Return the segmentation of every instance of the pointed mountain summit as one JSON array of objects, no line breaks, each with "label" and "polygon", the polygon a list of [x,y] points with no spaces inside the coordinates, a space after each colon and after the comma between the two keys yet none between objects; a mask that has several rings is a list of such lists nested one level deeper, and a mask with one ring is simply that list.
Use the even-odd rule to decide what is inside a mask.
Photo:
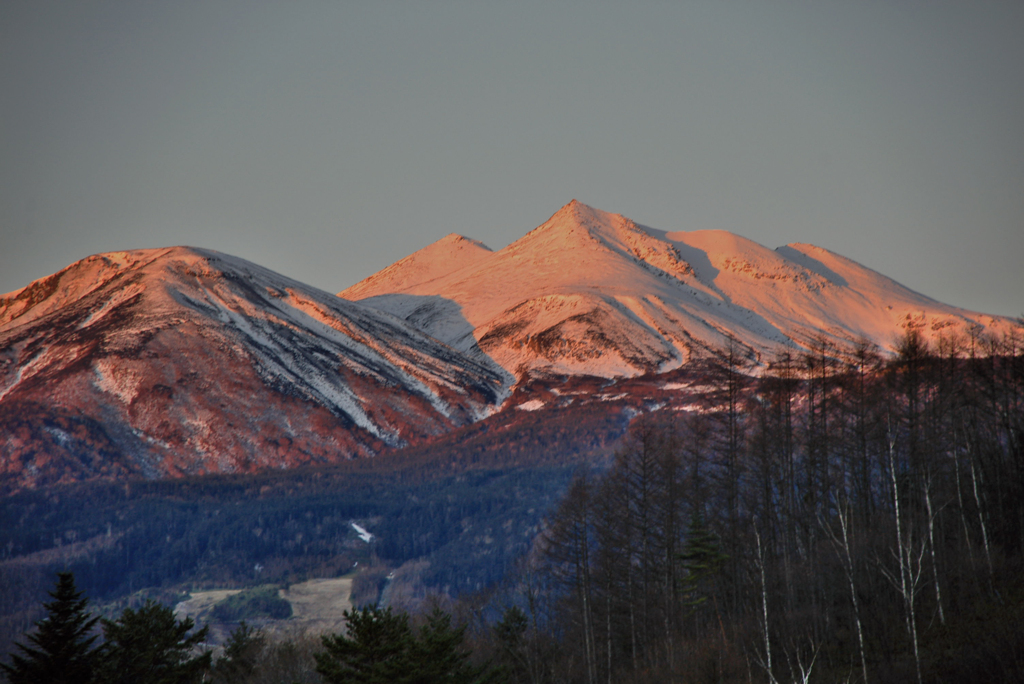
[{"label": "pointed mountain summit", "polygon": [[153,476],[239,471],[321,462],[368,455],[445,432],[490,414],[505,397],[502,374],[469,358],[389,314],[328,294],[238,258],[207,250],[177,247],[95,255],[0,299],[0,418],[5,438],[0,447],[0,479],[18,486],[107,475],[138,474]]},{"label": "pointed mountain summit", "polygon": [[367,293],[381,290],[396,291],[405,290],[428,283],[476,262],[493,252],[481,242],[452,233],[401,260],[346,290],[346,299],[355,300],[362,299]]},{"label": "pointed mountain summit", "polygon": [[278,468],[372,455],[428,440],[508,408],[539,409],[545,400],[510,397],[520,380],[568,374],[592,389],[596,380],[665,373],[736,348],[752,363],[768,363],[781,351],[806,351],[823,339],[841,348],[868,341],[889,352],[909,327],[931,340],[950,335],[1000,336],[1019,326],[1017,321],[946,306],[844,257],[813,245],[793,244],[773,250],[723,230],[663,231],[573,201],[521,238],[496,252],[464,236],[450,234],[335,296],[237,258],[207,250],[184,247],[107,253],[90,257],[0,298],[0,491],[89,478],[140,475],[151,477]]},{"label": "pointed mountain summit", "polygon": [[752,362],[765,362],[781,350],[806,350],[820,335],[841,346],[867,341],[889,351],[908,326],[919,328],[927,339],[956,332],[989,330],[997,333],[1013,325],[1011,320],[950,307],[917,293],[880,274],[822,248],[797,243],[772,250],[740,236],[717,230],[667,232],[639,225],[624,216],[604,212],[573,200],[540,226],[501,250],[476,253],[462,265],[449,259],[434,270],[421,264],[428,254],[442,252],[447,238],[418,252],[418,268],[432,277],[418,277],[404,259],[339,294],[405,319],[432,336],[481,359],[489,358],[518,378],[531,373],[577,374],[616,377],[668,371],[694,360],[717,354],[734,339]]}]

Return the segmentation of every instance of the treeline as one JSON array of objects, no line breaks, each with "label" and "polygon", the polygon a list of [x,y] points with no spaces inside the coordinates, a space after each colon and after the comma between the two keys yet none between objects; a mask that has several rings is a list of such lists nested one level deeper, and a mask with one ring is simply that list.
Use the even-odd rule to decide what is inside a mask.
[{"label": "treeline", "polygon": [[[8,496],[0,504],[0,653],[39,618],[39,603],[57,570],[71,570],[85,592],[98,601],[122,603],[145,589],[146,596],[172,603],[180,591],[192,587],[236,587],[302,581],[311,577],[334,577],[349,571],[355,565],[381,568],[384,577],[407,562],[419,560],[418,584],[453,594],[475,591],[504,578],[515,558],[528,550],[543,515],[561,494],[572,475],[571,466],[518,470],[479,470],[417,478],[391,470],[382,459],[379,472],[349,472],[327,469],[240,476],[217,476],[175,481],[82,484]],[[356,519],[375,536],[369,544],[359,538],[350,524]],[[383,583],[361,594],[361,601],[376,601]]]},{"label": "treeline", "polygon": [[100,618],[87,611],[88,599],[77,589],[72,573],[62,572],[50,596],[52,600],[44,605],[46,615],[14,650],[7,663],[0,662],[0,672],[9,684],[196,684],[298,684],[302,682],[348,684],[376,682],[394,684],[485,684],[505,681],[504,670],[489,663],[472,664],[472,653],[464,644],[466,627],[453,625],[451,616],[438,607],[418,617],[419,629],[412,628],[408,614],[371,606],[345,612],[346,633],[271,642],[263,631],[240,622],[217,657],[207,641],[208,627],[198,627],[190,617],[179,621],[170,608],[152,601],[138,609],[126,608],[117,619]]},{"label": "treeline", "polygon": [[1019,333],[999,339],[944,339],[931,348],[910,328],[894,357],[884,358],[866,344],[844,350],[820,340],[806,356],[781,356],[755,377],[735,344],[708,373],[702,408],[657,420],[650,415],[637,419],[611,470],[598,478],[582,474],[574,480],[522,571],[497,603],[508,608],[501,625],[516,657],[518,682],[756,681],[963,682],[1024,680],[1024,354]]},{"label": "treeline", "polygon": [[[139,595],[173,603],[189,587],[243,587],[266,582],[283,583],[340,575],[357,563],[370,570],[357,576],[359,602],[374,601],[407,576],[418,596],[429,590],[457,595],[492,585],[507,574],[515,558],[528,551],[542,518],[561,496],[579,462],[607,462],[629,421],[621,406],[598,405],[534,413],[519,411],[501,413],[425,444],[370,459],[361,459],[334,465],[240,475],[208,475],[172,480],[92,481],[19,492],[0,499],[0,654],[41,615],[39,605],[56,570],[71,569],[86,593],[105,604],[138,605]],[[375,534],[372,545],[357,539],[350,525],[354,519]]]},{"label": "treeline", "polygon": [[[479,521],[485,526],[511,508],[517,529],[533,527],[549,506],[560,495],[577,464],[595,459],[605,461],[629,424],[620,407],[595,406],[535,414],[518,411],[497,415],[426,444],[376,458],[359,459],[336,465],[236,475],[209,475],[167,480],[93,481],[18,492],[0,498],[0,564],[75,563],[82,554],[90,556],[89,567],[74,568],[79,581],[93,597],[163,584],[175,577],[200,583],[244,580],[256,562],[268,568],[270,559],[318,554],[327,560],[341,553],[333,541],[350,539],[349,521],[379,518],[374,527],[379,555],[391,562],[429,555],[460,536],[464,521]],[[474,576],[470,585],[459,585],[466,572],[430,578],[436,587],[453,580],[459,592],[496,580],[505,572],[503,565]],[[37,572],[42,583],[32,599],[41,597],[54,567]],[[120,585],[93,583],[91,567]],[[530,525],[517,517],[519,508],[533,510]],[[503,518],[497,530],[483,530],[490,537],[500,536],[509,518]],[[517,533],[515,556],[530,541]],[[96,554],[109,552],[109,558],[98,560]],[[0,596],[0,614],[7,612]]]},{"label": "treeline", "polygon": [[[138,610],[128,608],[115,620],[90,615],[86,608],[89,600],[77,589],[72,573],[59,573],[55,589],[50,592],[51,601],[44,606],[47,614],[10,656],[10,663],[0,663],[0,670],[10,684],[35,684],[41,682],[68,684],[159,682],[169,684],[199,682],[212,665],[212,653],[196,653],[207,633],[207,628],[195,630],[192,619],[177,621],[171,609],[151,601]],[[102,632],[102,644],[96,643],[100,636]]]}]

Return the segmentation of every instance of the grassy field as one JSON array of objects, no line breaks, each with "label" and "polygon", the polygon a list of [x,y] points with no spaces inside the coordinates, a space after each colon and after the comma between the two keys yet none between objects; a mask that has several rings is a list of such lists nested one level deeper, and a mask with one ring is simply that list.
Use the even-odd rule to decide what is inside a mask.
[{"label": "grassy field", "polygon": [[[269,634],[287,635],[339,632],[344,627],[343,612],[351,607],[352,577],[316,579],[294,584],[287,588],[278,590],[279,596],[288,601],[294,614],[286,620],[260,619],[247,621],[254,626],[262,628]],[[211,629],[210,642],[221,644],[234,628],[235,624],[219,623],[214,620],[212,613],[214,606],[228,597],[241,592],[237,590],[216,590],[193,592],[188,599],[175,605],[175,613],[179,620],[190,616],[199,624],[209,624]]]},{"label": "grassy field", "polygon": [[344,624],[342,612],[351,608],[351,600],[352,577],[331,579],[318,579],[292,585],[287,589],[280,592],[281,597],[289,601],[293,610],[293,617],[283,623],[306,632],[336,632],[341,630]]}]

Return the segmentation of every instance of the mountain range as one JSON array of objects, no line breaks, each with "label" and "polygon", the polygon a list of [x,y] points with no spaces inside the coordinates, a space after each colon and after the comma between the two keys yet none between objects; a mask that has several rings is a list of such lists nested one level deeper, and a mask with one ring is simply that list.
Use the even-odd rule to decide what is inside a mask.
[{"label": "mountain range", "polygon": [[572,201],[527,235],[497,252],[470,238],[450,234],[334,296],[235,257],[203,249],[178,247],[94,255],[0,298],[0,490],[103,477],[158,477],[290,467],[371,456],[425,442],[504,410],[544,408],[545,403],[522,390],[535,380],[608,384],[627,378],[670,378],[698,361],[712,359],[731,346],[753,370],[786,351],[796,355],[823,341],[837,347],[868,343],[889,354],[909,326],[928,338],[1003,334],[1017,322],[944,305],[840,255],[812,245],[792,244],[773,250],[725,231],[665,232]]},{"label": "mountain range", "polygon": [[525,236],[495,253],[479,242],[452,234],[339,293],[341,297],[361,302],[396,315],[463,352],[492,359],[516,377],[536,373],[619,377],[670,371],[698,358],[717,354],[733,340],[752,363],[763,364],[781,350],[805,351],[823,337],[830,344],[850,346],[865,342],[890,351],[908,326],[917,328],[930,342],[942,335],[1003,331],[1014,322],[942,304],[836,253],[809,244],[791,244],[771,250],[745,238],[720,230],[667,232],[639,225],[620,215],[605,213],[574,200]]}]

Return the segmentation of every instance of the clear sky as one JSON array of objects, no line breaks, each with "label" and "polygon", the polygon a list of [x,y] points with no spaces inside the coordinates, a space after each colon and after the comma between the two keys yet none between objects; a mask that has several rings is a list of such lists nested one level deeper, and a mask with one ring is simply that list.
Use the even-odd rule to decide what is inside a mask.
[{"label": "clear sky", "polygon": [[1024,3],[878,1],[822,2],[328,2],[184,1],[102,3],[4,0],[0,5],[0,292],[8,292],[96,252],[186,244],[232,253],[334,293],[453,231],[500,248],[534,228],[572,198],[663,230],[727,229],[771,247],[807,241],[839,252],[944,302],[990,313],[1022,315],[1024,302]]}]

